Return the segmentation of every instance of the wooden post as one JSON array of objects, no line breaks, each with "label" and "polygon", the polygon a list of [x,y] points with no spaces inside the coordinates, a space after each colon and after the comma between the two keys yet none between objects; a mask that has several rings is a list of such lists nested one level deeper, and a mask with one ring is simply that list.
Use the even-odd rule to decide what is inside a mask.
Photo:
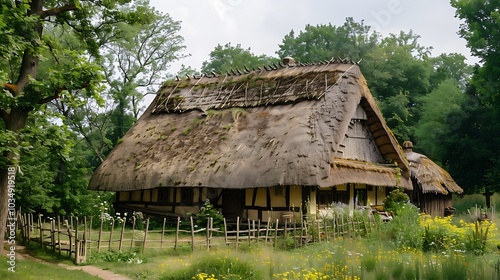
[{"label": "wooden post", "polygon": [[[86,232],[87,224],[86,217],[84,217],[84,221],[83,224],[84,228],[83,232],[82,239],[79,239],[77,234],[76,236],[75,241],[75,264],[79,264],[86,261]],[[78,219],[77,221],[77,228],[78,226]]]},{"label": "wooden post", "polygon": [[51,246],[52,251],[55,252],[56,245],[55,234],[55,219],[52,219],[51,222],[51,228],[50,232]]},{"label": "wooden post", "polygon": [[[296,221],[294,217],[293,230],[293,234],[294,244],[294,248],[296,248],[297,242],[296,243],[297,239],[296,232],[297,227],[296,226]],[[295,218],[295,213],[294,216]]]},{"label": "wooden post", "polygon": [[194,243],[195,241],[194,224],[192,215],[191,217],[190,215],[191,232],[192,249],[192,251],[194,251],[195,245]]},{"label": "wooden post", "polygon": [[136,219],[134,215],[132,218],[133,222],[132,227],[132,233],[130,245],[129,251],[131,252],[132,250],[133,244],[134,246],[135,231]]},{"label": "wooden post", "polygon": [[328,231],[328,227],[326,219],[323,219],[324,231],[324,236],[327,242],[329,241]]},{"label": "wooden post", "polygon": [[210,248],[210,229],[211,223],[210,223],[212,218],[211,217],[207,219],[206,232],[206,243],[207,249],[209,252]]},{"label": "wooden post", "polygon": [[[122,249],[124,235],[125,227],[126,222],[124,221],[123,220],[122,227],[120,237],[119,244],[119,246],[118,250],[121,251]],[[110,241],[110,245],[111,247],[111,243]],[[111,234],[110,237],[111,239]]]},{"label": "wooden post", "polygon": [[166,218],[163,219],[163,224],[161,234],[160,244],[160,248],[162,248],[164,238],[165,228],[166,222]]},{"label": "wooden post", "polygon": [[239,236],[240,224],[240,218],[238,215],[237,219],[236,232],[236,243],[235,248],[238,249]]},{"label": "wooden post", "polygon": [[27,230],[28,244],[30,243],[31,239],[31,233],[33,229],[32,227],[33,223],[33,216],[32,214],[28,214],[28,226]]},{"label": "wooden post", "polygon": [[61,216],[57,215],[57,243],[59,247],[59,256],[61,253]]},{"label": "wooden post", "polygon": [[227,245],[229,244],[228,237],[228,232],[227,227],[226,218],[223,218],[224,229],[225,239],[225,244]]},{"label": "wooden post", "polygon": [[[257,245],[259,243],[260,229],[261,224],[261,220],[259,219],[257,223],[257,228],[255,232],[256,241]],[[255,222],[254,224],[254,230],[255,228]]]},{"label": "wooden post", "polygon": [[98,253],[100,253],[101,245],[102,236],[103,226],[103,220],[101,216],[100,223],[100,227],[98,235],[97,246],[98,248],[97,249]]},{"label": "wooden post", "polygon": [[149,223],[149,218],[147,218],[146,223],[144,238],[142,246],[142,253],[144,253],[145,248],[147,240],[148,231]]},{"label": "wooden post", "polygon": [[91,242],[92,236],[92,230],[93,218],[91,215],[90,220],[90,221],[88,229],[88,241],[89,249],[88,247],[89,253],[89,255],[91,255],[91,251],[92,241]]},{"label": "wooden post", "polygon": [[180,226],[180,217],[178,217],[177,221],[176,234],[175,238],[174,249],[177,249],[178,245],[179,230]]},{"label": "wooden post", "polygon": [[270,224],[270,217],[268,217],[267,225],[266,228],[265,239],[265,243],[269,242],[268,241],[269,236]]},{"label": "wooden post", "polygon": [[278,231],[279,223],[279,219],[277,219],[276,222],[275,230],[274,239],[274,247],[276,247],[277,241]]},{"label": "wooden post", "polygon": [[[79,222],[78,217],[75,217],[75,223],[76,221],[75,228],[75,236],[74,240],[75,242],[75,256],[74,263],[77,264],[79,256],[78,255],[80,247],[79,237],[78,236],[78,232]],[[70,249],[71,250],[72,246]]]},{"label": "wooden post", "polygon": [[44,245],[43,244],[43,232],[42,225],[41,214],[39,214],[38,217],[39,232],[40,244]]},{"label": "wooden post", "polygon": [[251,235],[253,232],[252,230],[251,232],[251,227],[250,220],[247,221],[248,225],[248,243],[250,246],[251,242]]},{"label": "wooden post", "polygon": [[[114,225],[115,221],[113,217],[111,220],[111,224],[110,231],[108,247],[108,251],[111,251],[112,247],[112,237],[114,229]],[[123,226],[125,225],[125,221],[126,221],[124,218],[123,222]],[[101,218],[101,223],[103,222]]]}]

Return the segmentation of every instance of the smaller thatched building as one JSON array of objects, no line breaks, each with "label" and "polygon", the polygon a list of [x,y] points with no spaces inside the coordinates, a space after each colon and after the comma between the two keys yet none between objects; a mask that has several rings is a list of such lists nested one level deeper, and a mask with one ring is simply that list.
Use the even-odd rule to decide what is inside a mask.
[{"label": "smaller thatched building", "polygon": [[420,207],[421,211],[433,216],[444,216],[453,213],[452,200],[452,193],[460,194],[464,191],[458,186],[449,173],[426,156],[419,153],[413,152],[413,145],[411,141],[405,141],[402,145],[408,160],[411,172],[411,178],[413,186],[413,191],[409,191],[412,203]]},{"label": "smaller thatched building", "polygon": [[213,74],[168,81],[159,90],[151,105],[94,173],[90,182],[89,189],[117,191],[115,207],[121,211],[133,210],[158,215],[183,215],[196,212],[207,198],[229,219],[237,217],[266,220],[280,218],[293,212],[314,214],[336,202],[363,205],[380,205],[391,189],[398,186],[411,190],[409,166],[403,151],[387,126],[357,64],[351,61],[335,59],[315,64],[290,63],[290,59],[281,64],[252,70],[234,70],[223,75]]}]

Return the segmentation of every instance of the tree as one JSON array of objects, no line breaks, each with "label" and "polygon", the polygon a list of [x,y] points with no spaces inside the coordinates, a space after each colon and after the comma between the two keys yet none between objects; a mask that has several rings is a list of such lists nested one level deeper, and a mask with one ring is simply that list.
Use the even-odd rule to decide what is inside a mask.
[{"label": "tree", "polygon": [[282,58],[287,56],[291,56],[296,60],[302,62],[316,62],[339,57],[344,58],[349,58],[358,61],[365,58],[379,42],[380,36],[377,32],[370,32],[370,26],[365,25],[363,21],[359,23],[355,22],[352,17],[348,17],[343,25],[338,27],[330,24],[313,26],[311,25],[306,25],[305,30],[296,35],[292,29],[289,34],[285,35],[276,53]]},{"label": "tree", "polygon": [[419,101],[422,104],[421,109],[421,116],[415,127],[415,134],[416,146],[427,154],[432,155],[434,159],[442,163],[450,161],[454,159],[446,159],[443,154],[444,150],[442,148],[448,140],[450,135],[455,127],[460,126],[464,114],[463,109],[468,99],[464,92],[461,91],[457,80],[453,79],[447,79],[441,83],[438,87],[427,95],[420,98]]},{"label": "tree", "polygon": [[[113,128],[111,139],[115,144],[128,130],[137,119],[141,111],[140,104],[145,94],[150,93],[154,93],[161,82],[167,79],[166,70],[170,67],[170,63],[185,56],[179,53],[185,49],[183,37],[178,34],[181,26],[179,21],[175,21],[167,14],[163,14],[155,11],[150,14],[149,22],[142,22],[131,25],[123,23],[116,25],[120,33],[103,46],[104,60],[103,66],[109,89],[107,95],[111,97],[116,106],[111,112]],[[140,93],[141,88],[146,90],[146,93]]]},{"label": "tree", "polygon": [[203,73],[212,73],[210,72],[222,73],[240,70],[242,72],[245,68],[250,69],[265,66],[278,61],[278,59],[263,55],[256,55],[251,52],[250,48],[246,49],[242,48],[240,44],[233,46],[229,42],[223,46],[217,45],[213,51],[209,53],[210,59],[207,61],[203,61],[201,71]]},{"label": "tree", "polygon": [[[3,89],[0,93],[0,126],[1,130],[0,139],[0,214],[0,244],[3,243],[7,219],[11,213],[8,207],[9,199],[15,199],[11,191],[9,195],[9,178],[11,167],[19,165],[21,147],[28,144],[25,129],[30,112],[39,110],[45,104],[59,98],[71,101],[73,96],[84,96],[97,98],[102,78],[99,65],[90,60],[88,56],[99,57],[98,46],[114,36],[113,24],[120,22],[134,23],[149,19],[143,10],[139,11],[134,5],[130,5],[130,10],[125,13],[120,7],[135,2],[126,0],[116,1],[76,1],[72,4],[68,4],[64,1],[46,1],[42,0],[20,1],[2,0],[2,12],[0,18],[0,55],[2,59],[0,66],[0,76]],[[84,48],[72,49],[63,47],[64,43],[53,36],[47,36],[46,31],[57,27],[76,33],[75,37]],[[69,102],[70,106],[77,105]]]},{"label": "tree", "polygon": [[412,32],[395,34],[391,34],[384,38],[362,22],[357,23],[351,18],[347,18],[345,23],[340,27],[329,25],[308,26],[296,36],[293,30],[283,39],[277,54],[281,56],[290,55],[300,62],[313,62],[329,60],[333,57],[351,58],[359,63],[361,69],[373,94],[377,99],[388,124],[399,141],[411,139],[413,135],[412,127],[418,119],[418,98],[430,91],[430,75],[432,71],[432,65],[427,58],[431,49],[421,46],[418,42],[419,36]]},{"label": "tree", "polygon": [[[452,0],[451,5],[456,8],[456,16],[465,22],[460,26],[459,33],[467,42],[472,54],[481,59],[482,65],[477,65],[471,80],[468,92],[474,106],[467,108],[469,113],[464,123],[456,132],[463,139],[456,139],[455,143],[454,152],[460,152],[464,154],[469,154],[473,151],[477,151],[473,158],[479,160],[472,169],[462,170],[462,174],[468,174],[469,178],[465,178],[473,189],[484,191],[487,199],[485,204],[490,205],[489,198],[492,192],[500,192],[500,162],[498,158],[498,149],[500,142],[500,94],[500,1],[460,0]],[[470,181],[471,177],[475,181]],[[471,127],[465,125],[472,125]]]}]

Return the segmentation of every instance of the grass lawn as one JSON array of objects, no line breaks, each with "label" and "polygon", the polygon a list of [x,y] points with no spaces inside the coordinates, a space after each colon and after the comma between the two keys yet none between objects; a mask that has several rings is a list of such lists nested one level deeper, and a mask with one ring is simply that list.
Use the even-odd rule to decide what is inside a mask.
[{"label": "grass lawn", "polygon": [[8,258],[5,256],[0,256],[0,279],[25,280],[33,279],[34,280],[43,280],[66,279],[76,280],[93,279],[100,279],[100,278],[92,276],[84,272],[76,270],[77,271],[71,271],[59,266],[58,267],[56,262],[49,264],[44,264],[30,259],[16,260],[15,272],[7,271],[10,266],[7,262]]}]

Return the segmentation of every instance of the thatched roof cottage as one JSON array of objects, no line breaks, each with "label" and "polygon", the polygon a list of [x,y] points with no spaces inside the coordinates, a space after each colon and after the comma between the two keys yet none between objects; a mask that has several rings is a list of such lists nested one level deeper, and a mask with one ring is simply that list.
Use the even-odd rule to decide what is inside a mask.
[{"label": "thatched roof cottage", "polygon": [[414,188],[411,192],[411,201],[420,207],[421,211],[433,216],[444,216],[448,214],[452,214],[454,210],[452,206],[452,193],[460,194],[463,193],[463,189],[457,185],[449,173],[423,154],[417,153],[413,151],[413,144],[410,140],[403,143],[403,148],[409,163],[411,174],[411,178]]},{"label": "thatched roof cottage", "polygon": [[117,192],[116,209],[132,209],[159,215],[194,213],[207,198],[229,218],[239,217],[256,219],[278,218],[287,211],[317,213],[318,208],[328,207],[333,202],[367,205],[381,204],[387,193],[396,186],[412,190],[409,167],[404,153],[386,124],[370,92],[357,64],[350,61],[336,59],[315,64],[296,64],[290,58],[282,63],[259,69],[234,70],[223,75],[212,74],[168,81],[159,90],[153,102],[141,117],[93,174],[89,188]]}]

